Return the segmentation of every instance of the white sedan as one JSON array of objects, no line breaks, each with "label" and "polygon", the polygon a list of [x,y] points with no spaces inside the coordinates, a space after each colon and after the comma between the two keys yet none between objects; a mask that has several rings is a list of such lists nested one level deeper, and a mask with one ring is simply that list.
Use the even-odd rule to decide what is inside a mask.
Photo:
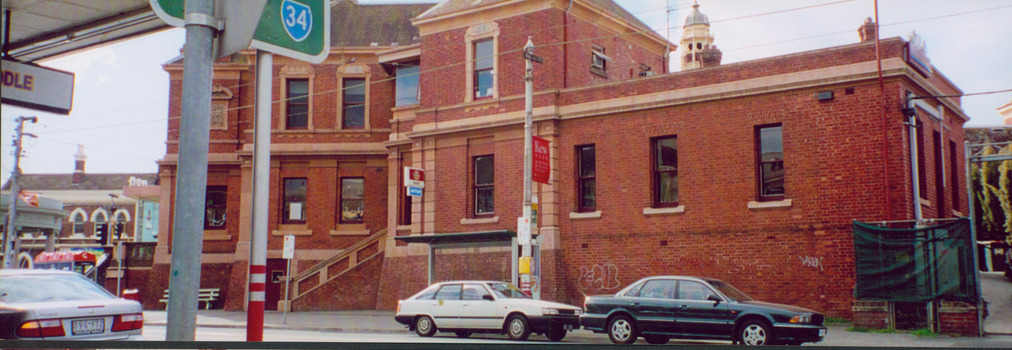
[{"label": "white sedan", "polygon": [[543,334],[553,341],[560,341],[571,330],[579,328],[579,319],[582,309],[572,305],[533,299],[513,285],[505,282],[487,281],[453,281],[434,284],[407,299],[399,301],[395,318],[400,323],[424,337],[433,336],[437,331],[453,332],[459,337],[468,337],[474,332],[507,334],[512,340],[525,340],[532,333]]},{"label": "white sedan", "polygon": [[140,303],[115,297],[99,285],[75,272],[55,270],[29,269],[0,269],[0,339],[61,340],[142,340],[143,316]]}]

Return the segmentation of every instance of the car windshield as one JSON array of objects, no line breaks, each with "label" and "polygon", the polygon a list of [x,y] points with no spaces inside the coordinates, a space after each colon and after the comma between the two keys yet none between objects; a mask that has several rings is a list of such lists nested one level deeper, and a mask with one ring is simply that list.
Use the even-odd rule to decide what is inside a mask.
[{"label": "car windshield", "polygon": [[733,300],[740,301],[746,301],[753,300],[748,295],[741,291],[731,285],[721,281],[715,280],[709,280],[708,282],[715,288],[727,297]]},{"label": "car windshield", "polygon": [[497,298],[508,298],[527,299],[531,299],[531,297],[513,285],[508,283],[489,283],[488,285],[495,294]]},{"label": "car windshield", "polygon": [[69,301],[115,299],[112,295],[93,282],[81,276],[75,275],[16,275],[12,276],[3,276],[3,281],[0,285],[0,303],[23,303]]}]

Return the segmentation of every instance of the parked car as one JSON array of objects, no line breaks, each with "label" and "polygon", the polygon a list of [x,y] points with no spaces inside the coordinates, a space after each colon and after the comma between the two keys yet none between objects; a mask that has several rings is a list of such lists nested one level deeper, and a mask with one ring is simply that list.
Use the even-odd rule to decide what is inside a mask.
[{"label": "parked car", "polygon": [[565,304],[534,299],[510,283],[491,281],[453,281],[434,284],[407,299],[399,300],[395,320],[423,337],[433,336],[437,331],[454,333],[459,337],[467,337],[476,332],[506,334],[513,340],[526,340],[531,333],[546,335],[551,341],[560,341],[574,328],[579,328],[579,316],[582,310],[578,307]]},{"label": "parked car", "polygon": [[580,316],[582,326],[597,333],[607,333],[614,344],[632,344],[641,336],[650,344],[666,344],[671,338],[728,340],[749,345],[796,344],[821,341],[826,334],[826,328],[823,324],[824,316],[814,311],[798,307],[756,301],[729,284],[715,279],[678,276],[655,276],[641,279],[613,295],[590,296],[585,299],[584,314]]},{"label": "parked car", "polygon": [[142,340],[143,312],[140,302],[115,297],[102,287],[76,272],[57,270],[29,269],[0,269],[0,339],[60,340]]}]

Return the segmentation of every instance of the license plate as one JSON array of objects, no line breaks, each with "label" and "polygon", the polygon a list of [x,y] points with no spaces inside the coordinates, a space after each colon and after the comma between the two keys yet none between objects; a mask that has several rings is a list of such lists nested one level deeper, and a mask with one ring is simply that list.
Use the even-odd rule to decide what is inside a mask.
[{"label": "license plate", "polygon": [[81,335],[101,333],[105,332],[105,320],[101,318],[92,319],[72,320],[72,329],[73,335]]},{"label": "license plate", "polygon": [[827,330],[825,329],[820,329],[819,332],[819,336],[821,337],[826,335],[827,334]]}]

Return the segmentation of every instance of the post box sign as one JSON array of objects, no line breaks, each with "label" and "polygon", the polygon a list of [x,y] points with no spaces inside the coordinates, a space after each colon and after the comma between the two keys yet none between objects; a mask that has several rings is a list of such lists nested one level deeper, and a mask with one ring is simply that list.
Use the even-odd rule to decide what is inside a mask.
[{"label": "post box sign", "polygon": [[408,167],[404,167],[404,187],[424,188],[424,184],[425,178],[423,169]]},{"label": "post box sign", "polygon": [[47,112],[69,115],[72,105],[74,82],[75,77],[73,73],[43,67],[35,65],[21,63],[16,61],[4,59],[2,63],[2,88],[0,94],[2,98],[2,103]]},{"label": "post box sign", "polygon": [[532,137],[533,148],[532,159],[532,181],[541,183],[548,184],[550,175],[550,156],[549,141],[543,138],[537,137]]}]

